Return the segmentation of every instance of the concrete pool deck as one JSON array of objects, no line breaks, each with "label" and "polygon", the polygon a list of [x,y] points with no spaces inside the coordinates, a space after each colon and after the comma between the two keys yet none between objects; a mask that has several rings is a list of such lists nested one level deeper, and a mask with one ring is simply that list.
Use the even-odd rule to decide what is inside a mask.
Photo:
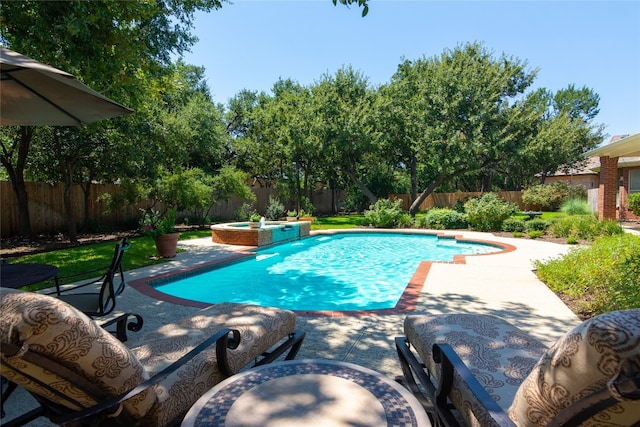
[{"label": "concrete pool deck", "polygon": [[[551,345],[568,330],[581,322],[577,316],[534,275],[532,261],[556,257],[567,252],[572,246],[527,239],[506,238],[487,233],[461,231],[463,232],[443,232],[447,235],[459,235],[468,239],[499,242],[515,246],[516,250],[498,254],[466,257],[466,263],[432,263],[413,314],[456,313],[489,313],[501,317],[528,332],[546,344]],[[350,317],[298,317],[297,329],[304,330],[307,335],[297,358],[329,359],[354,363],[377,371],[391,378],[402,374],[393,342],[394,337],[403,335],[403,320],[407,313],[398,314]],[[125,272],[127,282],[208,263],[215,260],[237,257],[237,252],[251,248],[214,244],[210,238],[179,241],[179,247],[186,250],[166,263]],[[144,318],[144,330],[148,331],[196,312],[198,308],[171,303],[152,298],[128,286],[118,299],[116,313],[129,312],[140,313]],[[7,419],[26,410],[35,401],[21,389],[6,401]],[[27,425],[34,426],[51,426],[47,420],[39,419]]]}]

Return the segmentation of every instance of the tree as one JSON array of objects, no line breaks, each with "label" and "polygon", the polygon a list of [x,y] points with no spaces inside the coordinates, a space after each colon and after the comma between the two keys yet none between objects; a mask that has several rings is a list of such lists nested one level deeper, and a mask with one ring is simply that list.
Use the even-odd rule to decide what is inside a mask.
[{"label": "tree", "polygon": [[533,126],[528,142],[522,151],[521,167],[530,175],[539,174],[541,185],[547,176],[559,170],[567,172],[573,167],[578,167],[585,160],[584,153],[596,147],[603,138],[603,126],[591,123],[598,113],[599,96],[590,89],[586,88],[576,89],[574,85],[569,85],[566,89],[562,89],[554,94],[544,88],[537,90],[529,95],[527,101],[537,112],[537,124]]},{"label": "tree", "polygon": [[[5,2],[2,6],[3,19],[0,29],[0,40],[4,45],[21,53],[74,74],[92,88],[124,104],[137,109],[147,101],[149,85],[145,84],[151,73],[156,72],[169,63],[172,53],[180,54],[194,43],[195,39],[190,33],[196,10],[208,11],[222,6],[219,0],[197,0],[186,2],[155,1],[151,2],[43,2],[35,0],[28,0],[19,2]],[[13,183],[21,218],[28,218],[28,207],[23,200],[26,194],[20,164],[25,164],[32,142],[24,138],[33,133],[26,131],[16,131],[13,140],[2,139],[3,147],[2,163],[10,176],[17,180]],[[32,234],[28,220],[20,223],[20,234]]]},{"label": "tree", "polygon": [[441,184],[457,176],[479,170],[497,164],[505,155],[518,149],[522,142],[516,137],[524,116],[518,98],[533,81],[535,73],[526,70],[526,63],[503,54],[497,59],[479,43],[472,43],[443,53],[440,57],[425,58],[412,62],[405,61],[395,79],[400,80],[416,72],[418,99],[409,102],[420,110],[418,119],[408,128],[408,133],[417,145],[419,175],[422,191],[410,206],[410,213],[415,214],[423,200]]},{"label": "tree", "polygon": [[363,161],[366,156],[378,152],[372,137],[371,117],[373,94],[369,87],[367,78],[360,72],[348,67],[343,67],[336,72],[334,76],[326,74],[311,88],[315,105],[314,122],[316,126],[314,132],[318,141],[321,141],[326,164],[352,181],[373,204],[377,199],[376,195],[365,185],[367,170]]}]

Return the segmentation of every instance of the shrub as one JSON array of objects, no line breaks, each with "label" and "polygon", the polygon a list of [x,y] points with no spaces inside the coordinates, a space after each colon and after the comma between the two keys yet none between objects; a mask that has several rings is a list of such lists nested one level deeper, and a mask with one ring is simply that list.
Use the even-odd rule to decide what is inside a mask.
[{"label": "shrub", "polygon": [[598,314],[609,311],[626,309],[640,306],[640,294],[637,290],[640,286],[640,237],[624,233],[619,235],[598,238],[590,247],[578,247],[571,249],[569,253],[558,258],[534,263],[539,277],[554,291],[579,299],[582,311],[592,314]]},{"label": "shrub", "polygon": [[543,232],[549,227],[549,223],[547,221],[540,218],[536,218],[525,222],[525,230],[528,231],[543,231]]},{"label": "shrub", "polygon": [[517,218],[507,218],[502,224],[502,230],[508,232],[523,232],[525,229],[525,221],[521,219]]},{"label": "shrub", "polygon": [[633,193],[628,196],[627,201],[627,205],[629,209],[630,210],[636,215],[640,216],[640,193]]},{"label": "shrub", "polygon": [[539,210],[548,211],[557,211],[564,201],[577,194],[584,193],[584,189],[573,187],[566,183],[559,182],[549,184],[533,186],[523,191],[522,200],[525,205],[528,209],[539,211]]},{"label": "shrub", "polygon": [[608,236],[617,235],[623,233],[622,227],[615,220],[606,220],[600,221],[592,214],[586,215],[577,215],[564,217],[556,219],[549,228],[549,233],[556,237],[568,237],[579,238],[587,240],[593,240],[600,236]]},{"label": "shrub", "polygon": [[473,228],[480,231],[491,231],[500,230],[503,221],[510,217],[517,209],[516,205],[507,202],[501,199],[495,193],[487,193],[481,197],[470,199],[465,205],[465,213],[464,218],[469,225]]},{"label": "shrub", "polygon": [[239,221],[248,221],[252,214],[257,214],[257,211],[253,203],[249,203],[245,202],[241,206],[236,212],[236,216]]},{"label": "shrub", "polygon": [[366,222],[372,226],[378,228],[394,228],[399,224],[402,217],[405,213],[401,209],[402,201],[400,199],[393,201],[386,199],[378,199],[374,205],[371,205],[369,210],[365,210],[364,214]]},{"label": "shrub", "polygon": [[457,229],[466,228],[467,226],[462,213],[452,209],[440,208],[431,208],[426,214],[424,218],[424,227],[435,229]]},{"label": "shrub", "polygon": [[571,198],[564,201],[560,207],[560,211],[568,215],[585,215],[593,213],[586,199]]},{"label": "shrub", "polygon": [[538,230],[532,230],[527,233],[530,238],[535,239],[544,235],[544,231]]},{"label": "shrub", "polygon": [[412,228],[414,224],[414,218],[409,214],[405,212],[403,212],[398,221],[398,227],[403,228]]},{"label": "shrub", "polygon": [[284,216],[285,216],[286,210],[284,206],[279,199],[269,195],[269,203],[266,209],[265,216],[268,220],[277,220]]}]

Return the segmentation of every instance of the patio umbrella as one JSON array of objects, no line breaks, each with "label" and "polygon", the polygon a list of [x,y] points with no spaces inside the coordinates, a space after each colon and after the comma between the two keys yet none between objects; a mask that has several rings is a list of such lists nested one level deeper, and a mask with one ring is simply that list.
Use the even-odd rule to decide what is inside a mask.
[{"label": "patio umbrella", "polygon": [[0,89],[0,125],[5,126],[15,125],[32,126],[42,125],[53,126],[75,126],[132,113],[132,110],[115,102],[86,86],[71,74],[34,60],[16,52],[0,47],[0,68],[1,72]]}]

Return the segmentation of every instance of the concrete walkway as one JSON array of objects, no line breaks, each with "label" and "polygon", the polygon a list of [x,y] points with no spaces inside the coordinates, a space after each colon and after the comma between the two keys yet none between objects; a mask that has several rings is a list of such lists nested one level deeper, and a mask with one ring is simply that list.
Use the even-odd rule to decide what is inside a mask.
[{"label": "concrete walkway", "polygon": [[[445,232],[476,240],[488,240],[507,243],[516,247],[515,251],[502,254],[466,257],[466,264],[453,264],[435,263],[431,267],[414,314],[422,314],[461,312],[472,313],[490,313],[501,317],[527,331],[549,346],[572,327],[581,322],[534,274],[532,261],[556,257],[567,252],[571,246],[533,240],[497,237],[490,233],[464,232],[455,233]],[[298,329],[306,331],[307,337],[297,358],[313,358],[330,359],[355,363],[377,371],[392,378],[401,373],[393,342],[394,337],[403,335],[402,327],[405,314],[397,315],[354,317],[298,317]],[[234,256],[235,252],[243,248],[214,244],[209,238],[180,241],[179,246],[185,250],[169,262],[127,272],[126,277],[130,281]],[[195,312],[196,308],[178,305],[151,298],[128,286],[118,300],[118,312],[134,312],[143,315],[146,332]],[[5,406],[8,414],[24,412],[32,400],[28,394],[21,392],[11,397]],[[47,426],[52,424],[39,420],[28,425],[35,426]]]}]

